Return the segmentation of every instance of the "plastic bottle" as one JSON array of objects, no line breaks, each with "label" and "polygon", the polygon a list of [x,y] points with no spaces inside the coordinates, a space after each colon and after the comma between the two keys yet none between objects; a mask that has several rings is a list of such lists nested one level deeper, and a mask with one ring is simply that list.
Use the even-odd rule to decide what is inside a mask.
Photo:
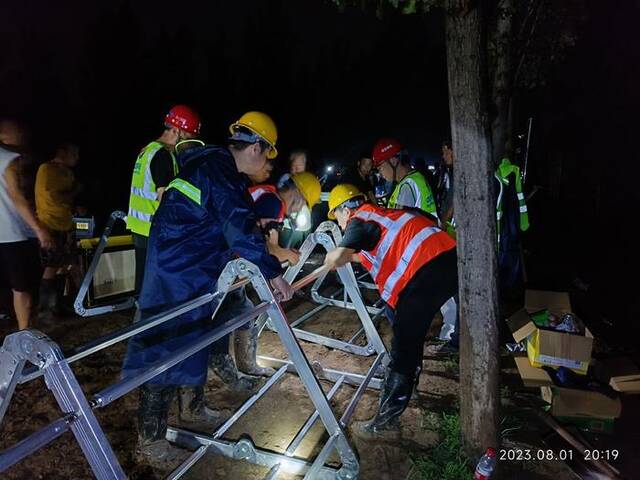
[{"label": "plastic bottle", "polygon": [[492,448],[488,448],[485,454],[481,458],[477,465],[474,476],[474,480],[486,480],[490,479],[495,467],[496,463],[496,451]]},{"label": "plastic bottle", "polygon": [[457,306],[454,297],[451,297],[446,303],[442,305],[441,309],[441,313],[443,317],[443,324],[439,336],[439,340],[450,340],[452,334],[455,330],[455,325],[457,314]]}]

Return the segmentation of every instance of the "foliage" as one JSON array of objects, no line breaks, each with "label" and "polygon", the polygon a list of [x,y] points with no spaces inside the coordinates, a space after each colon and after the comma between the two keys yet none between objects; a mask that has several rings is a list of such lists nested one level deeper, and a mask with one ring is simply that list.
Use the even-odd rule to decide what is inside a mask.
[{"label": "foliage", "polygon": [[408,15],[417,13],[424,14],[435,8],[442,7],[445,0],[330,0],[342,11],[349,7],[355,7],[364,10],[375,9],[376,15],[380,18],[384,17],[385,12],[389,9],[396,10]]},{"label": "foliage", "polygon": [[442,364],[446,373],[452,375],[459,375],[459,359],[458,355],[450,355],[443,360]]},{"label": "foliage", "polygon": [[[512,46],[514,65],[513,77],[516,87],[533,88],[544,85],[552,67],[565,59],[569,50],[575,45],[579,35],[580,27],[586,19],[585,6],[586,0],[494,0],[487,3],[489,32],[487,48],[490,70],[495,67],[497,57],[504,51],[502,47],[505,42],[510,42]],[[389,8],[405,14],[425,14],[437,8],[446,8],[447,0],[331,0],[342,10],[350,6],[364,9],[375,8],[376,13],[381,19]],[[506,18],[514,24],[510,31],[500,32],[497,26],[500,20]]]},{"label": "foliage", "polygon": [[426,456],[412,459],[413,465],[411,480],[471,480],[472,472],[468,461],[464,456],[462,452],[461,429],[459,415],[443,413],[441,417],[431,414],[426,415],[423,424],[427,428],[436,430],[441,440]]},{"label": "foliage", "polygon": [[514,40],[516,48],[516,61],[514,79],[516,86],[527,88],[534,88],[545,84],[551,69],[565,59],[571,48],[575,46],[579,36],[580,28],[586,19],[585,0],[564,0],[560,2],[549,0],[529,0],[525,2],[515,2],[518,6],[514,13]]}]

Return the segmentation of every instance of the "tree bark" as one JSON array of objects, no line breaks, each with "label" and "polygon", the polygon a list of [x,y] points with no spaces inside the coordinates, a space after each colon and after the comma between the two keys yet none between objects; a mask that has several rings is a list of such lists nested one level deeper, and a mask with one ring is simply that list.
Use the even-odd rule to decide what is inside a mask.
[{"label": "tree bark", "polygon": [[487,75],[484,27],[480,2],[472,0],[447,0],[446,21],[446,35],[450,112],[453,147],[456,156],[454,206],[457,228],[460,307],[461,323],[461,346],[460,351],[461,389],[460,416],[465,452],[471,460],[477,458],[486,448],[499,446],[497,433],[499,397],[498,380],[499,369],[497,315],[498,311],[496,247],[496,212],[493,188],[493,168],[490,126],[487,110],[486,81]]},{"label": "tree bark", "polygon": [[513,54],[512,50],[513,24],[513,7],[512,0],[500,0],[496,6],[496,16],[495,27],[492,33],[492,42],[493,46],[491,50],[494,56],[491,86],[491,96],[494,109],[491,128],[492,132],[493,160],[497,163],[503,156],[511,156],[513,148],[512,102],[513,90]]}]

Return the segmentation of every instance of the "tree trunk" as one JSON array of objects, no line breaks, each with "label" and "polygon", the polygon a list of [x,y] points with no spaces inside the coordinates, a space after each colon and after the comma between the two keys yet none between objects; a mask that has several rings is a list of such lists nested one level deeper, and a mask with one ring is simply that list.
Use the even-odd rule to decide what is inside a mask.
[{"label": "tree trunk", "polygon": [[504,156],[511,156],[513,149],[512,103],[513,89],[513,54],[512,50],[513,22],[513,7],[512,0],[500,0],[496,6],[496,17],[495,26],[491,36],[492,42],[491,52],[493,56],[493,66],[491,86],[491,97],[494,110],[491,128],[492,132],[493,160],[497,163]]},{"label": "tree trunk", "polygon": [[498,311],[496,243],[496,212],[493,188],[493,167],[490,128],[486,105],[486,50],[482,13],[478,2],[473,0],[448,0],[446,18],[446,40],[451,124],[453,147],[456,158],[455,174],[454,207],[457,226],[460,307],[461,323],[461,390],[460,415],[465,453],[473,460],[488,447],[498,447],[497,435],[499,398],[498,383],[499,366],[497,321]]}]

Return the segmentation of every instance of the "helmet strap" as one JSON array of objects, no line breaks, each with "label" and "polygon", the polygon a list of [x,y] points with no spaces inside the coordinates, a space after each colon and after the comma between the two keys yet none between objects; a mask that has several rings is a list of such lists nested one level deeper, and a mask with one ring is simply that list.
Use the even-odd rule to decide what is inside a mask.
[{"label": "helmet strap", "polygon": [[388,162],[391,167],[392,167],[393,173],[393,182],[394,184],[398,182],[397,173],[397,169],[400,164],[400,163],[399,159],[398,162],[394,165],[391,161],[391,159],[389,159]]}]

